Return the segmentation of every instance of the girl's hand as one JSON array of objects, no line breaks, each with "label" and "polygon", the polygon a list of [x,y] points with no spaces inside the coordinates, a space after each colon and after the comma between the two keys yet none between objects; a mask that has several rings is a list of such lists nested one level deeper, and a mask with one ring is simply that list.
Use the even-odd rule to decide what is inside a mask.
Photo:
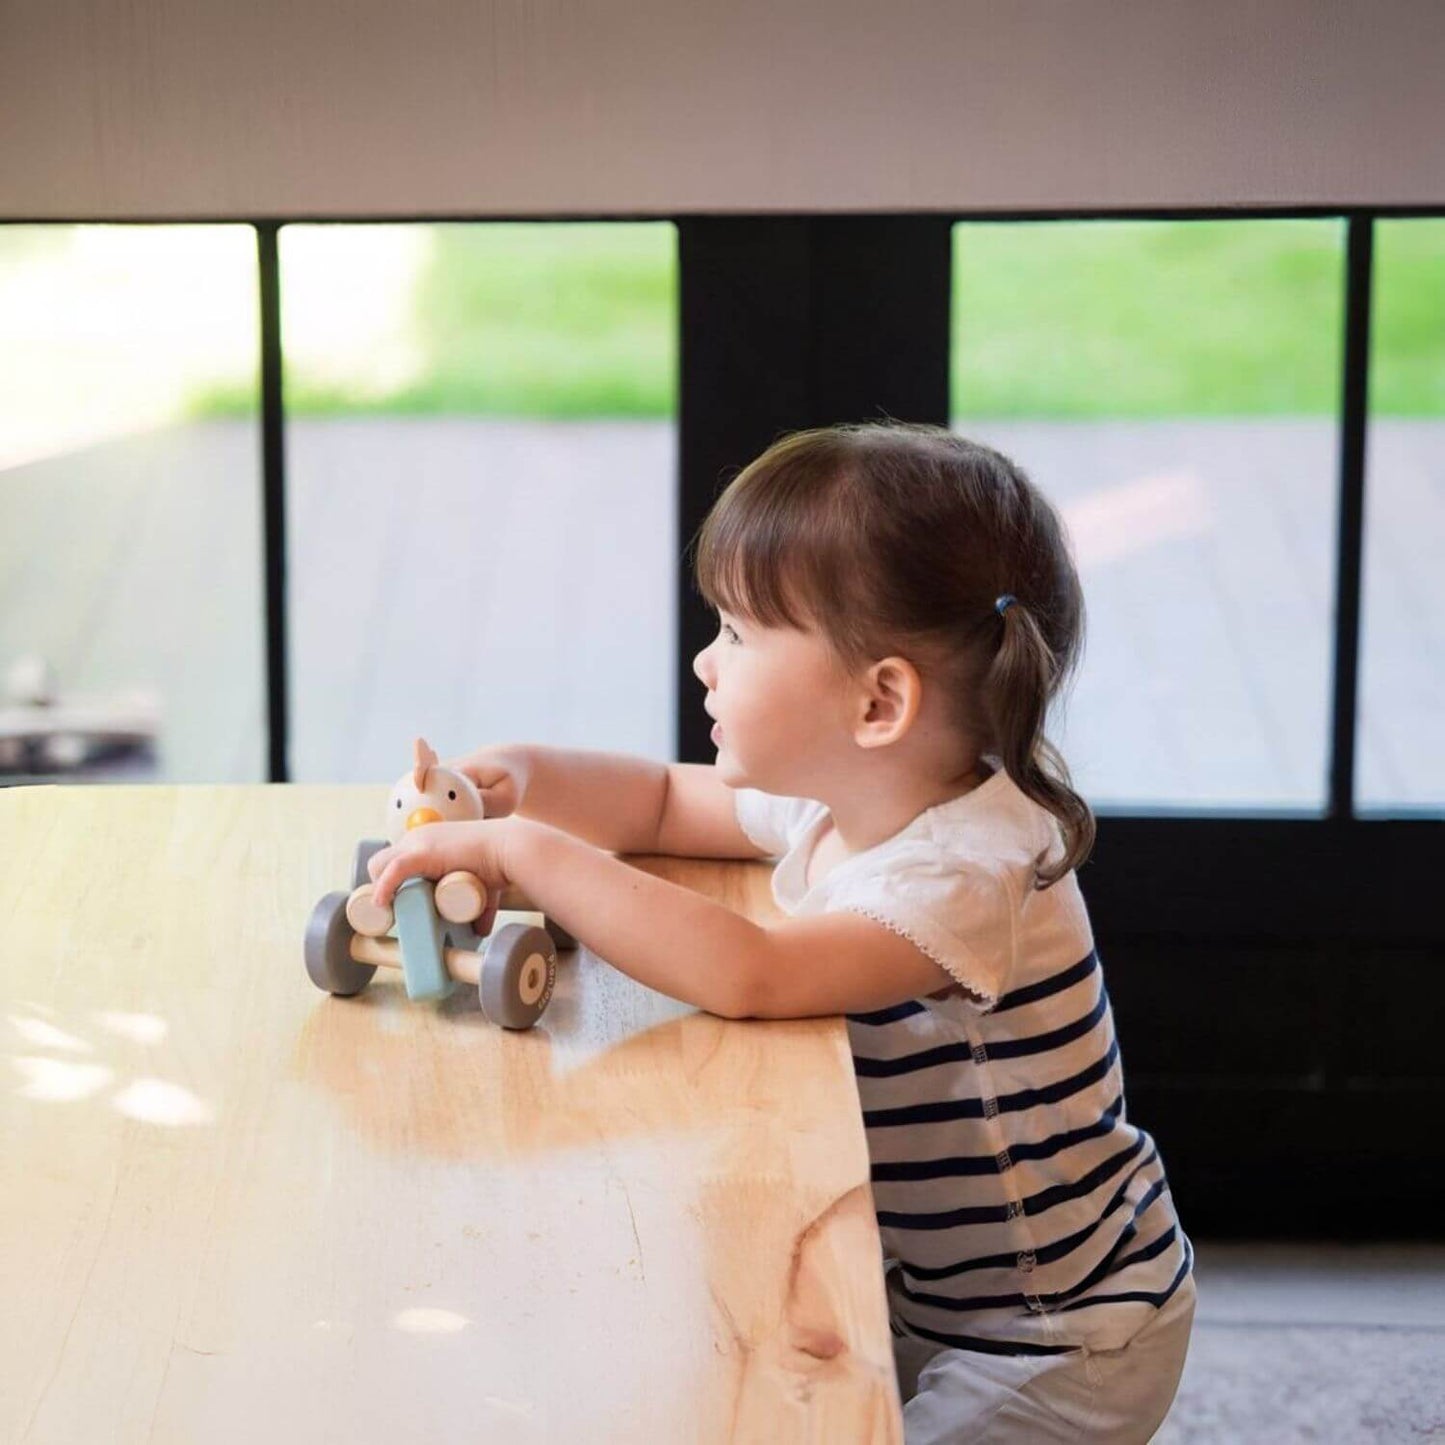
[{"label": "girl's hand", "polygon": [[428,823],[410,830],[398,844],[383,848],[371,857],[367,867],[373,883],[373,901],[380,907],[389,907],[398,887],[410,877],[425,877],[437,880],[453,871],[464,870],[477,876],[487,891],[488,908],[476,926],[479,932],[485,932],[481,925],[495,915],[497,898],[513,881],[509,860],[518,829],[529,825],[519,819],[485,819],[474,821]]},{"label": "girl's hand", "polygon": [[445,766],[466,776],[477,786],[482,795],[485,814],[488,819],[502,818],[513,814],[521,805],[526,789],[529,772],[525,755],[519,748],[485,747],[474,752],[445,762]]}]

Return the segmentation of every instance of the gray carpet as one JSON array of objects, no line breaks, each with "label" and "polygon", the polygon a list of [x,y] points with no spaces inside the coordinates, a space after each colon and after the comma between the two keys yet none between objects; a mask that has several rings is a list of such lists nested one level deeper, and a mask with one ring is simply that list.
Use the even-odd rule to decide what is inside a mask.
[{"label": "gray carpet", "polygon": [[1288,1246],[1197,1243],[1200,1300],[1189,1359],[1174,1410],[1156,1438],[1157,1445],[1290,1445],[1294,1442],[1415,1442],[1445,1439],[1445,1246]]}]

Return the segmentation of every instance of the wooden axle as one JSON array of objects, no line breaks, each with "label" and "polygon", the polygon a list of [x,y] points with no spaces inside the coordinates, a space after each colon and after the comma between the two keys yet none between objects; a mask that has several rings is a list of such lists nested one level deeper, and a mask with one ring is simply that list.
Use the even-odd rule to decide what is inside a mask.
[{"label": "wooden axle", "polygon": [[[361,934],[353,934],[349,947],[351,957],[358,963],[399,969],[403,967],[400,946],[394,939],[371,937]],[[447,946],[442,949],[442,959],[449,975],[458,981],[478,987],[483,956],[481,952]]]},{"label": "wooden axle", "polygon": [[[440,878],[435,887],[435,905],[439,914],[450,923],[472,923],[485,911],[486,893],[475,876],[463,871],[455,871]],[[371,902],[374,884],[366,883],[353,889],[347,905],[347,917],[358,933],[378,937],[388,932],[393,925],[394,915],[390,908],[378,909]],[[501,911],[540,912],[519,889],[509,888],[501,892],[498,906]]]}]

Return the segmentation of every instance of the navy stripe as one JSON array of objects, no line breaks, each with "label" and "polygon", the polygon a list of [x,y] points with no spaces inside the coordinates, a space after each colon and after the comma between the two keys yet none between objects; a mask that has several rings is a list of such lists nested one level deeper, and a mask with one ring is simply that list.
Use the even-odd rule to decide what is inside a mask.
[{"label": "navy stripe", "polygon": [[1115,1263],[1119,1251],[1133,1240],[1137,1228],[1132,1219],[1105,1257],[1082,1279],[1066,1290],[1030,1296],[1022,1292],[968,1297],[954,1297],[913,1290],[902,1284],[896,1287],[906,1298],[916,1304],[957,1312],[972,1312],[986,1309],[1031,1307],[1031,1300],[1046,1309],[1055,1310],[1116,1272],[1134,1263],[1153,1258],[1167,1249],[1176,1237],[1177,1228],[1172,1226],[1166,1234],[1131,1256]]},{"label": "navy stripe", "polygon": [[915,1001],[908,1001],[901,1004],[879,1011],[869,1013],[849,1014],[844,1016],[851,1022],[867,1025],[885,1025],[926,1011],[926,1005]]},{"label": "navy stripe", "polygon": [[[966,1063],[972,1059],[972,1046],[966,1040],[888,1059],[876,1058],[853,1054],[854,1072],[863,1077],[890,1077],[915,1072],[949,1063]],[[1048,1033],[984,1044],[984,1050],[988,1059],[1012,1058],[1046,1051],[1064,1045],[1090,1032],[1104,1016],[1108,1007],[1108,996],[1101,991],[1099,1000],[1087,1015]]]},{"label": "navy stripe", "polygon": [[[1137,1234],[1137,1210],[1107,1253],[1084,1277],[1065,1290],[1030,1296],[1022,1292],[964,1297],[957,1297],[912,1290],[902,1282],[896,1287],[906,1298],[917,1304],[951,1311],[968,1312],[996,1308],[1025,1308],[1034,1300],[1045,1308],[1054,1309],[1104,1280],[1115,1268],[1115,1262],[1121,1250],[1133,1241]],[[1117,1269],[1123,1269],[1127,1264],[1158,1255],[1172,1240],[1176,1231],[1172,1226],[1167,1235],[1125,1260],[1118,1261]]]},{"label": "navy stripe", "polygon": [[[980,1098],[938,1101],[885,1110],[864,1111],[863,1117],[866,1128],[903,1126],[984,1117],[984,1101]],[[1050,1085],[999,1097],[996,1101],[998,1113],[1014,1112],[1043,1104],[1052,1104],[1081,1091],[1105,1077],[1118,1055],[1117,1038],[1102,1058],[1079,1073]]]},{"label": "navy stripe", "polygon": [[1135,1264],[1148,1261],[1158,1256],[1174,1241],[1178,1233],[1178,1224],[1171,1226],[1165,1235],[1118,1261],[1118,1269],[1121,1271]]},{"label": "navy stripe", "polygon": [[[1078,1231],[1034,1251],[1037,1265],[1052,1263],[1065,1257],[1084,1244],[1105,1224],[1123,1201],[1135,1178],[1158,1159],[1157,1150],[1152,1151],[1125,1179],[1098,1218]],[[945,1266],[920,1266],[902,1261],[902,1271],[910,1277],[919,1280],[937,1280],[984,1268],[1016,1268],[1018,1251],[1011,1252],[976,1258]],[[1162,1177],[1137,1204],[1133,1217],[1137,1219],[1166,1186]]]},{"label": "navy stripe", "polygon": [[1095,1296],[1063,1306],[1059,1313],[1090,1307],[1102,1303],[1144,1302],[1161,1308],[1175,1293],[1192,1267],[1192,1250],[1186,1241],[1185,1259],[1168,1287],[1161,1292],[1131,1291],[1108,1295]]},{"label": "navy stripe", "polygon": [[[896,1288],[908,1299],[914,1303],[946,1310],[969,1312],[993,1308],[1023,1308],[1028,1306],[1030,1297],[1021,1292],[963,1297],[956,1297],[914,1290],[901,1282]],[[1107,1254],[1084,1279],[1068,1290],[1031,1296],[1044,1307],[1053,1308],[1102,1280],[1108,1273],[1117,1252],[1133,1239],[1136,1227],[1131,1219]]]},{"label": "navy stripe", "polygon": [[1123,1097],[1121,1093],[1108,1105],[1097,1123],[1032,1143],[1025,1142],[1008,1145],[1008,1153],[1015,1164],[1021,1161],[1035,1161],[1051,1157],[1065,1149],[1094,1137],[1101,1137],[1113,1130],[1123,1109]]},{"label": "navy stripe", "polygon": [[[1141,1134],[1129,1147],[1113,1155],[1075,1182],[1053,1186],[1023,1200],[1022,1213],[1026,1216],[1041,1214],[1061,1203],[1085,1196],[1126,1167],[1144,1146],[1148,1136]],[[915,1230],[939,1230],[980,1223],[1003,1223],[1020,1213],[1016,1205],[968,1207],[949,1211],[925,1212],[877,1211],[879,1225],[891,1228]]]},{"label": "navy stripe", "polygon": [[1090,1032],[1104,1018],[1109,1006],[1108,994],[1101,989],[1099,998],[1093,1009],[1085,1016],[1050,1032],[1017,1039],[994,1042],[985,1045],[987,1055],[990,1060],[1017,1057],[1046,1051],[1066,1044]]},{"label": "navy stripe", "polygon": [[1114,1154],[1076,1181],[1053,1186],[1025,1199],[1025,1213],[1029,1215],[1043,1213],[1061,1203],[1085,1196],[1107,1179],[1115,1175],[1140,1153],[1147,1141],[1147,1136],[1141,1133],[1130,1146]]},{"label": "navy stripe", "polygon": [[889,1077],[919,1071],[947,1063],[965,1063],[971,1060],[971,1047],[966,1041],[937,1047],[892,1059],[879,1059],[853,1054],[854,1073],[863,1077]]},{"label": "navy stripe", "polygon": [[1138,1222],[1141,1211],[1137,1207],[1113,1244],[1096,1266],[1066,1290],[1058,1292],[1054,1299],[1056,1304],[1075,1298],[1093,1287],[1122,1265],[1119,1259],[1121,1251],[1138,1238]]},{"label": "navy stripe", "polygon": [[[885,1161],[871,1165],[871,1178],[874,1183],[916,1181],[955,1177],[968,1177],[1002,1172],[997,1154],[910,1161]],[[1109,1105],[1096,1123],[1031,1143],[1011,1144],[1006,1150],[1010,1165],[1049,1158],[1072,1146],[1109,1134],[1115,1127],[1124,1102],[1121,1094]]]},{"label": "navy stripe", "polygon": [[1091,950],[1090,954],[1078,963],[1037,983],[1005,994],[990,1013],[996,1014],[1034,1002],[1070,988],[1093,972],[1098,966],[1097,950]]},{"label": "navy stripe", "polygon": [[[1111,1247],[1093,1269],[1067,1289],[1046,1297],[1053,1308],[1086,1292],[1112,1273],[1120,1270],[1133,1260],[1142,1257],[1143,1251],[1123,1259],[1119,1258],[1120,1252],[1137,1239],[1140,1220],[1168,1186],[1162,1176],[1138,1202]],[[1168,1245],[1158,1245],[1155,1254]],[[1172,1236],[1175,1226],[1168,1232]]]},{"label": "navy stripe", "polygon": [[906,1327],[908,1332],[955,1348],[993,1355],[1039,1356],[1078,1353],[1080,1346],[1053,1346],[958,1335],[931,1330],[909,1322]]}]

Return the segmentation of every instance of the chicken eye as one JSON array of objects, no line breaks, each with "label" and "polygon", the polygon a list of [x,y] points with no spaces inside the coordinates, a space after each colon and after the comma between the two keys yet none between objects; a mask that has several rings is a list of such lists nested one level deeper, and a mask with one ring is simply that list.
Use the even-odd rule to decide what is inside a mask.
[{"label": "chicken eye", "polygon": [[403,806],[402,802],[399,798],[396,802],[397,809],[399,809]]},{"label": "chicken eye", "polygon": [[455,800],[457,796],[455,790],[449,790],[448,796],[449,800]]}]

